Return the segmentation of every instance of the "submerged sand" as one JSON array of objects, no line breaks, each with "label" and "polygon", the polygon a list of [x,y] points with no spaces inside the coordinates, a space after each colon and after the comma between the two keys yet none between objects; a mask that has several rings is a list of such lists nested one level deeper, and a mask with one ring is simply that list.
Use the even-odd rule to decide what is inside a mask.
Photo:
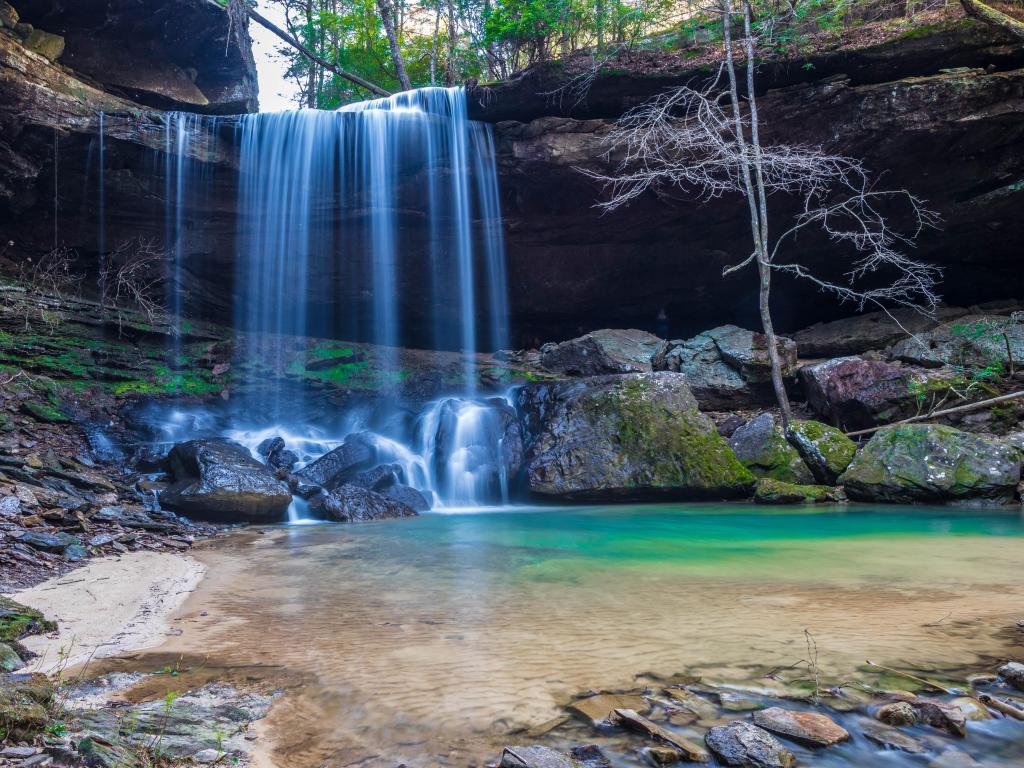
[{"label": "submerged sand", "polygon": [[161,645],[171,633],[169,617],[197,587],[207,567],[191,557],[169,553],[142,551],[92,561],[83,567],[11,595],[18,602],[37,609],[58,622],[58,632],[26,638],[22,645],[39,656],[29,665],[29,670],[49,673],[63,667],[70,668],[88,661]]}]

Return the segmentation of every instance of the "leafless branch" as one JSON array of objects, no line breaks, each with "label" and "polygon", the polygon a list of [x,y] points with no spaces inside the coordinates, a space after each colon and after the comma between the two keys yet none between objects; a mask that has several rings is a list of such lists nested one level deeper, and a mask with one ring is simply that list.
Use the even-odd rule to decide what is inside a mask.
[{"label": "leafless branch", "polygon": [[148,240],[138,238],[124,242],[108,255],[100,275],[104,309],[115,313],[119,329],[123,326],[127,312],[137,312],[150,324],[167,323],[168,314],[163,302],[163,288],[165,280],[165,265],[169,258],[167,252]]}]

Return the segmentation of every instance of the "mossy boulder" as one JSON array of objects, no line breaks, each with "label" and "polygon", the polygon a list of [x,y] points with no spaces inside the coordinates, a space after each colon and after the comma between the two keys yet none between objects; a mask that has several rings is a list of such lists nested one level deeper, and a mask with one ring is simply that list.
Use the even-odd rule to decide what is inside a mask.
[{"label": "mossy boulder", "polygon": [[0,642],[9,643],[19,640],[30,635],[57,630],[57,626],[55,622],[45,619],[42,613],[36,610],[22,605],[8,598],[0,596]]},{"label": "mossy boulder", "polygon": [[16,671],[24,667],[24,662],[14,648],[5,643],[0,643],[0,672],[7,673]]},{"label": "mossy boulder", "polygon": [[70,422],[70,418],[55,407],[50,405],[33,401],[27,401],[21,404],[21,409],[35,420],[46,423],[62,424]]},{"label": "mossy boulder", "polygon": [[1002,441],[936,424],[905,424],[886,427],[878,431],[859,452],[839,480],[850,497],[856,500],[894,503],[973,501],[1010,502],[1021,475],[1021,461],[1016,451]]},{"label": "mossy boulder", "polygon": [[839,489],[829,486],[788,483],[769,478],[761,478],[757,483],[754,494],[754,501],[760,504],[773,505],[824,503],[845,501],[845,497]]},{"label": "mossy boulder", "polygon": [[827,480],[832,483],[844,472],[854,458],[857,448],[855,443],[840,430],[824,423],[811,420],[793,420],[789,428],[796,434],[797,438],[805,440],[817,450],[824,462],[823,469],[828,474]]},{"label": "mossy boulder", "polygon": [[525,386],[517,394],[517,405],[527,437],[526,485],[533,494],[572,499],[733,498],[747,496],[755,481],[754,476],[742,465],[709,418],[701,414],[682,374],[664,372],[595,377],[578,381]]},{"label": "mossy boulder", "polygon": [[52,684],[44,674],[0,674],[0,741],[15,741],[32,739],[45,728],[49,720],[49,709],[54,699],[54,689]]},{"label": "mossy boulder", "polygon": [[737,429],[729,439],[729,444],[736,456],[756,477],[774,479],[785,483],[800,484],[809,484],[814,482],[814,477],[800,455],[788,442],[771,414],[763,413]]}]

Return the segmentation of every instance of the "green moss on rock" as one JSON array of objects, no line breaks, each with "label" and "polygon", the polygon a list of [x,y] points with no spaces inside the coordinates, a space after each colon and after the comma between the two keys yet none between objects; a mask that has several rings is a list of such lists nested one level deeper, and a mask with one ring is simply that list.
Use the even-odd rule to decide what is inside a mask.
[{"label": "green moss on rock", "polygon": [[796,484],[783,482],[769,478],[763,478],[757,481],[754,496],[755,502],[768,505],[779,505],[809,503],[821,503],[836,502],[844,500],[843,494],[835,488],[829,486]]},{"label": "green moss on rock", "polygon": [[21,639],[27,636],[57,630],[56,622],[46,620],[42,613],[34,609],[22,605],[8,598],[0,596],[0,642],[10,643]]},{"label": "green moss on rock", "polygon": [[69,417],[54,407],[50,405],[33,401],[27,401],[22,403],[21,407],[23,411],[36,420],[41,422],[58,424],[71,422]]},{"label": "green moss on rock", "polygon": [[770,414],[765,413],[748,422],[734,432],[729,441],[730,446],[740,461],[757,477],[768,478],[787,483],[802,484],[812,483],[814,479],[810,471],[797,451],[790,445]]},{"label": "green moss on rock", "polygon": [[825,460],[827,468],[834,479],[844,472],[854,458],[857,448],[855,443],[840,430],[832,426],[817,421],[807,420],[795,420],[790,425],[791,429],[806,438],[818,448]]},{"label": "green moss on rock", "polygon": [[975,500],[1006,502],[1011,500],[1021,475],[1021,462],[1017,451],[1003,441],[937,424],[905,424],[886,427],[875,433],[839,479],[851,497],[858,500],[904,503],[919,501],[933,502]]},{"label": "green moss on rock", "polygon": [[54,689],[52,684],[44,674],[0,674],[0,741],[13,741],[30,740],[44,730],[49,720],[49,710],[54,698]]}]

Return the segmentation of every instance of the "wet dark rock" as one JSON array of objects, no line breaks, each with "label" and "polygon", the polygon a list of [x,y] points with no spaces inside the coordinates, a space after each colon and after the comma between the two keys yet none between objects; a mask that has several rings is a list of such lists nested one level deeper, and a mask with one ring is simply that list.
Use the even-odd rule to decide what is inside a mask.
[{"label": "wet dark rock", "polygon": [[598,746],[593,744],[576,746],[570,749],[568,755],[582,768],[609,768],[611,762]]},{"label": "wet dark rock", "polygon": [[839,481],[852,499],[863,501],[880,501],[902,503],[909,501],[971,501],[1006,502],[1012,499],[1021,475],[1021,462],[1015,451],[998,440],[936,424],[906,424],[886,427],[876,432],[859,452]]},{"label": "wet dark rock", "polygon": [[548,344],[541,348],[541,363],[548,371],[573,376],[590,376],[651,371],[651,359],[661,344],[661,339],[647,332],[634,329],[603,329],[586,334],[578,338],[555,344]]},{"label": "wet dark rock", "polygon": [[129,464],[135,471],[145,474],[166,471],[169,447],[165,445],[155,444],[137,446],[132,453]]},{"label": "wet dark rock", "polygon": [[793,754],[768,732],[760,727],[744,721],[734,721],[726,725],[713,727],[705,734],[705,741],[710,749],[723,764],[730,766],[742,766],[746,768],[789,768],[797,764]]},{"label": "wet dark rock", "polygon": [[921,334],[934,328],[944,319],[951,320],[967,314],[967,310],[956,308],[940,308],[937,312],[937,319],[910,309],[899,309],[871,312],[814,325],[796,332],[792,336],[804,358],[828,358],[861,354],[868,351],[882,350],[906,338],[908,333]]},{"label": "wet dark rock", "polygon": [[909,726],[919,723],[919,717],[916,709],[912,706],[910,702],[898,701],[884,705],[876,711],[875,717],[882,722],[894,727]]},{"label": "wet dark rock", "polygon": [[434,469],[440,481],[442,494],[447,491],[448,477],[447,468],[456,448],[466,450],[467,446],[456,439],[460,419],[467,409],[474,409],[480,434],[488,436],[476,442],[460,460],[467,471],[471,472],[486,489],[487,497],[501,499],[503,482],[506,486],[522,471],[524,456],[523,431],[517,411],[501,398],[491,398],[486,400],[470,402],[448,399],[440,410],[435,438],[435,460]]},{"label": "wet dark rock", "polygon": [[358,486],[345,484],[332,491],[324,491],[312,497],[309,501],[311,511],[314,515],[338,522],[359,522],[417,516],[417,512],[413,508],[402,502],[390,497]]},{"label": "wet dark rock", "polygon": [[401,467],[397,464],[383,464],[358,473],[350,480],[349,484],[379,492],[403,481],[403,473]]},{"label": "wet dark rock", "polygon": [[370,436],[364,433],[356,433],[348,436],[341,445],[297,471],[294,475],[302,480],[329,489],[335,488],[349,481],[354,475],[373,464],[377,457],[377,450]]},{"label": "wet dark rock", "polygon": [[269,466],[287,472],[291,470],[299,460],[298,455],[292,451],[287,449],[283,438],[276,436],[262,441],[257,447],[257,454],[261,456]]},{"label": "wet dark rock", "polygon": [[1021,691],[1024,691],[1024,664],[1017,662],[1009,662],[998,668],[998,673],[1007,684]]},{"label": "wet dark rock", "polygon": [[539,495],[577,499],[650,498],[655,497],[734,498],[746,495],[755,480],[717,432],[712,421],[701,413],[683,375],[666,372],[589,378],[584,380],[524,386],[515,396],[529,441],[525,478],[530,491]]},{"label": "wet dark rock", "polygon": [[919,721],[961,738],[967,736],[966,717],[963,711],[956,705],[942,701],[927,699],[916,699],[910,703],[917,713]]},{"label": "wet dark rock", "polygon": [[822,420],[847,430],[867,428],[915,415],[919,412],[922,405],[928,405],[933,394],[938,397],[958,380],[953,370],[932,370],[880,360],[871,360],[860,357],[844,357],[800,368],[800,377],[808,403]]},{"label": "wet dark rock", "polygon": [[394,484],[379,492],[385,496],[409,507],[418,513],[429,511],[432,507],[432,502],[425,494],[410,486],[399,484]]},{"label": "wet dark rock", "polygon": [[819,713],[784,709],[780,707],[771,707],[754,712],[753,720],[756,725],[774,734],[807,746],[818,748],[829,747],[849,739],[851,734],[828,717]]},{"label": "wet dark rock", "polygon": [[275,522],[283,517],[292,498],[287,485],[277,479],[270,469],[254,459],[242,445],[225,440],[194,440],[174,446],[169,457],[173,483],[159,495],[161,504],[187,515],[215,519],[260,522]]},{"label": "wet dark rock", "polygon": [[741,463],[759,478],[768,478],[790,484],[807,485],[814,483],[814,477],[798,453],[788,442],[771,414],[764,413],[746,423],[735,431],[729,439],[729,445]]}]

